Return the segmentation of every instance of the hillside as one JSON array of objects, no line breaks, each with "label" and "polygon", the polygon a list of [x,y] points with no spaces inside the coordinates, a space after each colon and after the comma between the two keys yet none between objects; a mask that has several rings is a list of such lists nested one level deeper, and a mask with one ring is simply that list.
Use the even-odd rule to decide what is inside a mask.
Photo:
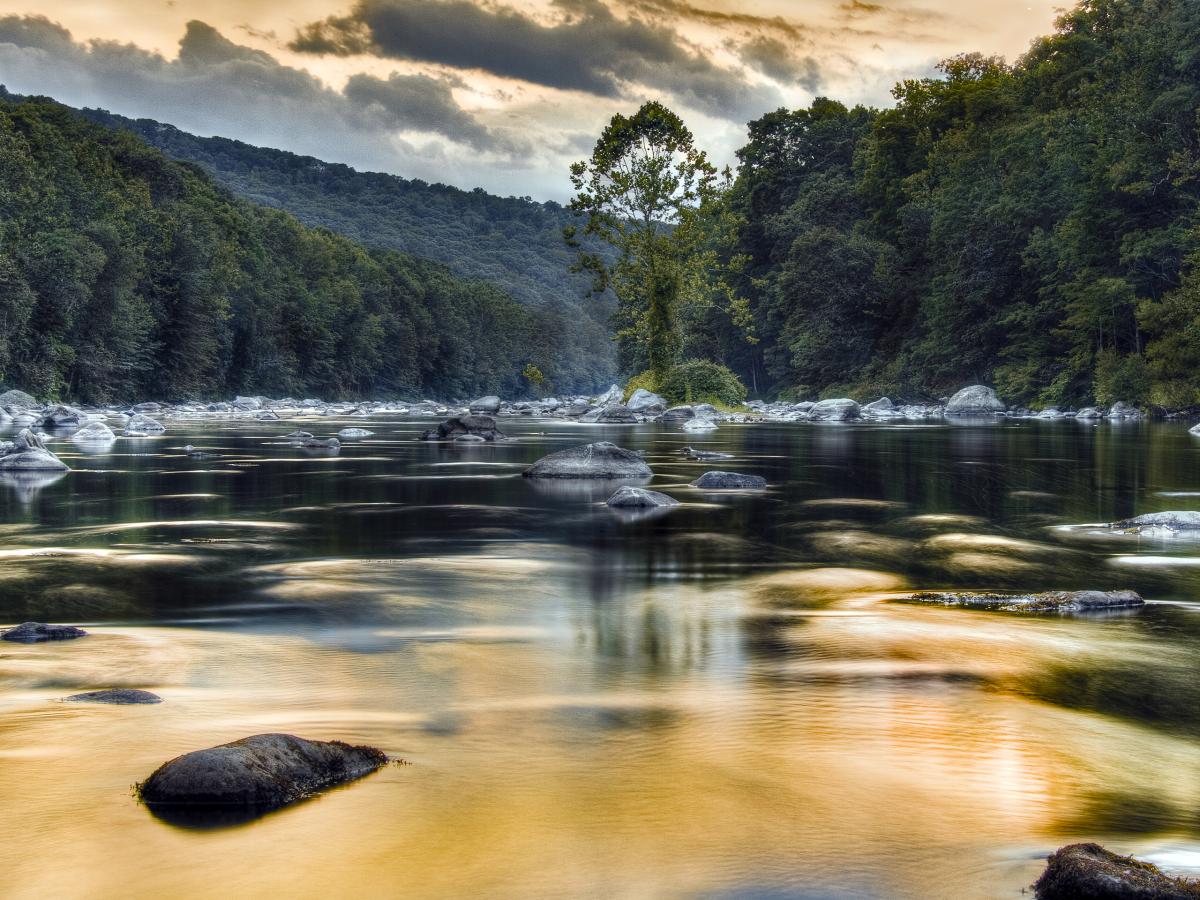
[{"label": "hillside", "polygon": [[348,166],[219,137],[197,137],[164,123],[146,119],[134,120],[100,110],[87,109],[80,112],[102,125],[131,130],[175,159],[198,163],[237,195],[256,203],[286,210],[306,224],[332,230],[370,247],[392,249],[444,263],[459,275],[489,281],[526,305],[575,308],[591,320],[605,326],[613,308],[608,302],[586,299],[588,279],[568,271],[575,257],[563,241],[562,230],[573,218],[560,204],[535,202],[522,198],[502,198],[477,189],[471,191],[382,173],[360,172]]},{"label": "hillside", "polygon": [[94,402],[224,396],[237,392],[329,396],[383,396],[425,393],[449,397],[496,390],[512,396],[528,390],[519,373],[531,361],[546,374],[554,390],[590,389],[609,374],[608,340],[596,339],[561,309],[523,306],[492,285],[459,277],[440,264],[390,250],[367,248],[331,231],[306,226],[290,214],[237,199],[198,166],[174,161],[128,130],[107,129],[46,98],[16,98],[0,91],[0,311],[0,379],[36,394]]}]

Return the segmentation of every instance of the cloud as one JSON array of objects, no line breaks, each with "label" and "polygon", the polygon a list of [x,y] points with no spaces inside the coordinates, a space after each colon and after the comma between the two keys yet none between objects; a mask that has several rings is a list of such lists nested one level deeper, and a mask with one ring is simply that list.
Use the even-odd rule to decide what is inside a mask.
[{"label": "cloud", "polygon": [[565,91],[578,91],[605,98],[624,98],[635,95],[634,85],[665,93],[703,113],[738,121],[778,105],[781,98],[776,88],[748,80],[744,71],[720,65],[701,48],[689,44],[669,23],[632,15],[621,19],[601,0],[559,0],[554,5],[559,18],[547,24],[509,6],[478,4],[469,0],[360,0],[349,15],[332,17],[302,27],[289,47],[298,52],[341,56],[368,55],[466,70],[482,70],[496,76]]},{"label": "cloud", "polygon": [[512,146],[488,130],[454,100],[450,82],[428,76],[394,74],[384,79],[360,73],[351,77],[343,91],[332,90],[307,71],[285,66],[266,52],[234,43],[205,22],[189,21],[174,61],[132,45],[109,41],[74,42],[67,30],[43,17],[0,17],[0,70],[12,89],[47,93],[75,105],[110,105],[116,97],[125,114],[167,119],[192,131],[235,135],[250,142],[296,144],[279,136],[304,134],[319,147],[327,144],[315,136],[353,131],[375,135],[434,134],[476,150],[506,151]]},{"label": "cloud", "polygon": [[759,35],[734,48],[744,62],[776,81],[784,85],[796,84],[813,94],[820,89],[821,81],[820,67],[816,59],[810,56],[797,57],[788,45],[776,38]]}]

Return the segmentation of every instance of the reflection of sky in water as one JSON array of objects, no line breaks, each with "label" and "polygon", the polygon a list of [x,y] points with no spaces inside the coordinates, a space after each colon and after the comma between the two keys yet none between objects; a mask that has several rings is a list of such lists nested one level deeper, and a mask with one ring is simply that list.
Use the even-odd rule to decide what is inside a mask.
[{"label": "reflection of sky in water", "polygon": [[[1094,534],[1062,527],[1193,505],[1196,447],[1174,426],[1079,429],[1054,423],[918,428],[763,426],[696,435],[652,427],[613,429],[503,422],[519,439],[482,450],[412,442],[427,422],[377,419],[370,445],[348,440],[333,465],[271,443],[296,423],[214,423],[86,456],[54,441],[76,471],[51,483],[0,492],[0,621],[74,621],[94,630],[81,642],[4,647],[0,655],[0,786],[7,800],[0,834],[7,895],[170,896],[351,896],[791,896],[898,897],[1015,895],[1038,874],[1038,854],[1074,839],[1096,839],[1182,869],[1196,866],[1200,844],[1198,546],[1188,541]],[[411,763],[246,826],[198,833],[156,821],[130,799],[129,785],[184,751],[270,730],[373,743]],[[543,490],[514,475],[545,451],[608,437],[646,451],[660,489],[686,502],[662,515],[630,520],[602,505],[616,483]],[[895,593],[916,588],[1047,589],[1133,587],[1160,604],[1111,618],[1025,617],[890,603]],[[736,454],[715,467],[765,475],[769,492],[694,495],[685,485],[711,465],[680,456],[684,444]],[[97,687],[146,687],[167,700],[157,707],[84,707],[55,699]],[[322,437],[354,422],[310,420],[305,427]],[[221,456],[195,461],[176,449],[191,442]]]}]

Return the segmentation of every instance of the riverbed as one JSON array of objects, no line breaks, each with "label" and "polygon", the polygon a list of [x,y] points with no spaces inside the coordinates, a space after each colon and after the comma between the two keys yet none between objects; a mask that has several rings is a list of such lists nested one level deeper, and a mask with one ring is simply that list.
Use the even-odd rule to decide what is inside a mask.
[{"label": "riverbed", "polygon": [[[420,443],[419,434],[438,420],[384,414],[367,418],[166,422],[168,432],[85,453],[63,437],[48,443],[74,470],[60,477],[0,481],[0,622],[47,621],[83,625],[87,638],[54,644],[0,644],[0,867],[4,897],[587,897],[1018,898],[1056,846],[1086,838],[1190,872],[1200,869],[1200,540],[1104,534],[1068,527],[1161,510],[1200,509],[1200,441],[1183,424],[1005,420],[990,424],[728,424],[702,435],[660,425],[598,427],[541,419],[501,419],[511,441],[477,444]],[[376,745],[398,761],[369,777],[242,826],[188,827],[154,817],[130,792],[162,762],[188,751],[270,730]],[[528,481],[520,472],[545,453],[601,439],[646,452],[654,487],[682,505],[639,517],[604,506],[612,484]],[[1105,615],[1018,615],[898,603],[914,589],[1027,591],[1137,589],[1147,606]],[[165,699],[149,707],[62,703],[64,695],[104,687],[144,688]],[[299,427],[325,437],[349,425],[374,431],[332,455],[291,447],[281,436]],[[688,483],[713,467],[765,476],[766,491],[701,492]],[[731,454],[718,462],[696,461],[679,452],[686,446]]]}]

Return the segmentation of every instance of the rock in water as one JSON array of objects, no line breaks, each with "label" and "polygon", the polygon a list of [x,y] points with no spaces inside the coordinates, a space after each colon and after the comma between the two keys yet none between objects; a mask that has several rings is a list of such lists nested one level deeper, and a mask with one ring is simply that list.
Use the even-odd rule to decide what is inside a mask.
[{"label": "rock in water", "polygon": [[681,423],[695,417],[695,410],[690,406],[676,406],[668,409],[659,417],[659,421],[663,423]]},{"label": "rock in water", "polygon": [[1108,527],[1114,529],[1142,533],[1153,531],[1175,532],[1200,529],[1200,511],[1163,511],[1165,512],[1149,513],[1113,523]]},{"label": "rock in water", "polygon": [[11,446],[5,448],[0,456],[0,471],[14,472],[27,471],[68,471],[69,467],[47,449],[39,437],[27,428],[20,432]]},{"label": "rock in water", "polygon": [[104,689],[85,692],[69,696],[63,699],[69,702],[81,702],[120,705],[154,704],[162,702],[162,698],[150,692],[136,689]]},{"label": "rock in water", "polygon": [[1049,857],[1047,867],[1034,886],[1035,896],[1041,900],[1197,900],[1200,896],[1200,882],[1174,878],[1164,874],[1154,865],[1129,857],[1119,856],[1094,843],[1082,843],[1062,847]]},{"label": "rock in water", "polygon": [[809,414],[811,419],[815,421],[846,421],[861,418],[860,406],[856,401],[846,398],[822,400],[815,404]]},{"label": "rock in water", "polygon": [[697,417],[685,421],[682,426],[682,430],[689,432],[700,432],[716,430],[718,427],[717,423],[710,419]]},{"label": "rock in water", "polygon": [[950,416],[992,416],[1005,411],[1005,406],[998,398],[994,390],[981,384],[961,389],[951,397],[946,406],[945,415]]},{"label": "rock in water", "polygon": [[40,404],[32,396],[25,392],[16,389],[6,391],[0,395],[0,406],[16,409],[26,410],[39,408]]},{"label": "rock in water", "polygon": [[469,405],[469,411],[473,414],[478,413],[489,414],[493,415],[499,411],[501,406],[501,401],[499,397],[495,396],[485,396],[472,401]]},{"label": "rock in water", "polygon": [[340,450],[340,441],[335,437],[323,439],[313,437],[304,440],[299,443],[302,448],[310,450],[331,451],[336,452]]},{"label": "rock in water", "polygon": [[543,457],[523,473],[526,478],[579,478],[583,479],[648,478],[654,474],[639,453],[618,447],[610,442],[599,442],[555,452]]},{"label": "rock in water", "polygon": [[126,435],[137,436],[162,433],[167,430],[161,423],[141,413],[135,413],[126,423],[125,429]]},{"label": "rock in water", "polygon": [[1198,424],[1189,429],[1189,433],[1196,436],[1200,436],[1200,424]]},{"label": "rock in water", "polygon": [[357,779],[375,771],[387,763],[387,757],[381,750],[366,746],[353,746],[337,741],[313,741],[286,734],[273,733],[252,736],[230,743],[185,754],[162,765],[138,788],[139,797],[155,812],[165,812],[170,818],[172,809],[202,814],[206,810],[236,809],[251,815],[261,814],[305,798],[330,787]]},{"label": "rock in water", "polygon": [[4,631],[0,636],[3,640],[22,643],[34,643],[61,640],[68,640],[86,636],[87,632],[80,628],[73,626],[59,625],[31,622],[27,622]]},{"label": "rock in water", "polygon": [[630,408],[618,402],[607,404],[600,412],[595,420],[599,423],[610,424],[635,424],[639,421]]},{"label": "rock in water", "polygon": [[368,429],[349,427],[340,430],[336,435],[342,439],[350,439],[365,438],[373,435],[375,433]]},{"label": "rock in water", "polygon": [[643,388],[638,388],[632,393],[627,404],[628,408],[635,412],[642,412],[661,407],[665,410],[667,404],[664,398]]},{"label": "rock in water", "polygon": [[908,601],[976,609],[984,609],[1014,612],[1082,612],[1140,607],[1144,605],[1144,599],[1132,590],[1103,591],[1086,590],[1082,591],[1057,591],[1026,595],[1018,595],[987,593],[927,592],[913,594]]},{"label": "rock in water", "polygon": [[606,502],[609,507],[620,508],[664,508],[678,505],[678,501],[668,495],[658,492],[631,486],[621,486]]},{"label": "rock in water", "polygon": [[115,433],[104,423],[99,421],[93,421],[85,424],[71,435],[71,440],[81,443],[93,442],[98,443],[116,441]]},{"label": "rock in water", "polygon": [[78,427],[86,421],[86,417],[83,412],[75,408],[61,404],[53,407],[44,413],[42,420],[43,427],[50,428],[71,428]]},{"label": "rock in water", "polygon": [[452,440],[463,435],[475,435],[486,441],[504,440],[507,436],[497,428],[495,419],[488,415],[452,416],[435,429],[428,430],[422,434],[421,439],[427,441]]},{"label": "rock in water", "polygon": [[691,486],[706,489],[761,489],[767,486],[766,480],[760,476],[714,470],[705,473],[698,479],[690,484]]}]

